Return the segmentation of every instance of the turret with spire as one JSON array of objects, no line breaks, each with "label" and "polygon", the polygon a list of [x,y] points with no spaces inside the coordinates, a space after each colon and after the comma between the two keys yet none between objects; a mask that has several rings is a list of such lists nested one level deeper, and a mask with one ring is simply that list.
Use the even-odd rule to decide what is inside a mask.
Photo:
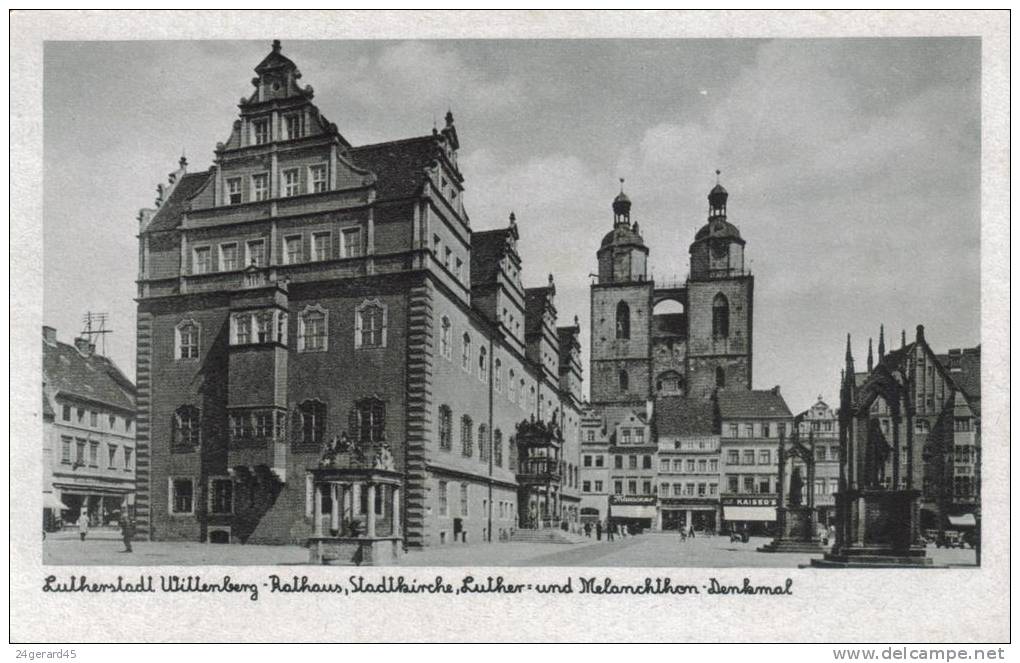
[{"label": "turret with spire", "polygon": [[881,362],[885,355],[884,327],[883,323],[880,327],[880,334],[878,344],[878,353],[879,361]]},{"label": "turret with spire", "polygon": [[874,365],[873,359],[872,344],[872,338],[869,336],[868,345],[867,366],[867,370],[869,374],[873,371]]},{"label": "turret with spire", "polygon": [[599,283],[617,283],[639,281],[645,281],[647,277],[647,257],[649,252],[638,230],[637,223],[631,225],[631,201],[623,189],[624,178],[620,178],[620,192],[612,201],[613,219],[613,229],[604,236],[597,254],[599,266]]}]

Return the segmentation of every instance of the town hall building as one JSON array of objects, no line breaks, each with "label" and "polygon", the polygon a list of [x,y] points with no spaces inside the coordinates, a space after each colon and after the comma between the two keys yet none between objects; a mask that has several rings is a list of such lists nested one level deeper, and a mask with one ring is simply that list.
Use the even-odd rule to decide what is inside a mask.
[{"label": "town hall building", "polygon": [[[459,139],[452,112],[430,134],[371,145],[353,146],[313,103],[313,91],[277,41],[259,65],[226,141],[217,144],[211,168],[189,173],[185,159],[159,190],[155,208],[140,212],[137,338],[137,513],[140,530],[152,540],[301,543],[324,526],[315,517],[336,518],[324,527],[349,531],[369,524],[413,547],[509,539],[522,528],[575,528],[580,514],[580,432],[582,374],[578,323],[560,325],[553,276],[536,288],[524,288],[516,218],[488,232],[474,229],[463,202],[464,177],[458,164]],[[390,458],[400,481],[339,494],[313,487],[311,471],[338,448],[363,457]]]}]

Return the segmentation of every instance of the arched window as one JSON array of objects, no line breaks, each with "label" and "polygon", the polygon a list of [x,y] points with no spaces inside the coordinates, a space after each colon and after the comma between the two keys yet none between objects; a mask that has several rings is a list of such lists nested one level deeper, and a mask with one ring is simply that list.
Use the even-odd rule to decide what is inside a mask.
[{"label": "arched window", "polygon": [[440,405],[439,410],[438,428],[439,432],[439,445],[440,449],[449,451],[452,447],[452,414],[450,408],[445,405]]},{"label": "arched window", "polygon": [[356,402],[349,419],[349,435],[351,439],[363,443],[377,442],[385,439],[385,405],[383,401],[374,397],[367,397]]},{"label": "arched window", "polygon": [[320,306],[307,306],[300,314],[298,320],[298,352],[319,352],[327,350],[327,338],[328,312]]},{"label": "arched window", "polygon": [[466,457],[471,457],[473,453],[473,423],[471,417],[466,415],[462,416],[461,427],[462,455]]},{"label": "arched window", "polygon": [[726,378],[724,369],[720,366],[715,369],[715,375],[716,387],[720,388],[724,388],[726,385]]},{"label": "arched window", "polygon": [[200,413],[196,407],[188,405],[178,407],[173,416],[172,427],[172,446],[176,449],[193,449],[199,446],[201,438]]},{"label": "arched window", "polygon": [[713,337],[719,339],[728,338],[729,334],[729,307],[727,298],[722,293],[718,293],[713,300],[712,315],[713,327]]},{"label": "arched window", "polygon": [[197,322],[189,319],[183,321],[177,325],[175,333],[176,349],[175,356],[179,359],[197,359],[199,355],[200,327]]},{"label": "arched window", "polygon": [[526,384],[523,378],[520,380],[519,405],[523,407],[525,403],[525,398]]},{"label": "arched window", "polygon": [[462,369],[470,373],[471,347],[471,339],[469,334],[465,332],[463,336],[462,345]]},{"label": "arched window", "polygon": [[630,339],[630,312],[629,305],[622,301],[618,303],[616,310],[616,339]]},{"label": "arched window", "polygon": [[626,370],[621,370],[618,375],[619,381],[619,387],[620,391],[627,391],[629,388],[629,376]]},{"label": "arched window", "polygon": [[326,405],[321,401],[310,399],[299,404],[298,408],[301,431],[301,443],[311,445],[322,445],[325,439],[326,415]]},{"label": "arched window", "polygon": [[508,377],[507,390],[508,398],[512,403],[515,402],[515,371],[511,368],[508,373]]},{"label": "arched window", "polygon": [[440,347],[441,355],[448,360],[451,358],[451,335],[452,325],[449,318],[447,316],[443,316],[441,320],[440,331]]},{"label": "arched window", "polygon": [[478,355],[478,377],[480,381],[484,381],[487,379],[488,371],[488,366],[487,351],[485,347],[480,347]]},{"label": "arched window", "polygon": [[481,462],[488,462],[489,451],[488,444],[488,430],[486,424],[481,424],[478,428],[478,441],[479,457]]},{"label": "arched window", "polygon": [[494,361],[494,373],[493,377],[494,381],[494,388],[497,393],[501,392],[502,388],[502,379],[501,360],[497,358]]},{"label": "arched window", "polygon": [[364,301],[357,309],[355,321],[356,330],[355,341],[355,348],[386,347],[387,307],[377,299]]},{"label": "arched window", "polygon": [[518,454],[516,440],[514,436],[511,436],[508,441],[509,443],[509,449],[508,468],[513,471],[517,470]]},{"label": "arched window", "polygon": [[496,467],[502,467],[503,461],[503,442],[501,430],[495,429],[493,437],[493,447],[494,451],[493,456],[493,461]]}]

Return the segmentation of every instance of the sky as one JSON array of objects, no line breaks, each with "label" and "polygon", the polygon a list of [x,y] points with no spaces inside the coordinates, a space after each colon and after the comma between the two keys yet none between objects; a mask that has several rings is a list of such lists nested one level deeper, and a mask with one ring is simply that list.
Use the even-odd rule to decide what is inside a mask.
[{"label": "sky", "polygon": [[[911,341],[919,323],[936,352],[980,343],[980,40],[964,38],[913,39],[725,40],[283,41],[283,53],[295,61],[321,110],[353,145],[424,135],[451,109],[456,119],[467,212],[476,231],[504,226],[511,209],[517,214],[526,287],[543,285],[554,272],[561,325],[579,316],[587,370],[589,287],[600,239],[612,226],[611,202],[622,179],[650,253],[650,274],[659,281],[687,277],[689,244],[706,219],[708,194],[717,168],[729,193],[728,214],[746,241],[746,259],[755,277],[754,328],[754,389],[779,385],[793,413],[807,409],[819,395],[836,405],[847,332],[851,334],[858,366],[863,366],[869,339],[885,324],[887,348],[898,348],[901,328]],[[109,313],[108,354],[133,378],[137,217],[184,152],[193,171],[210,167],[215,143],[228,137],[240,97],[250,94],[253,68],[269,51],[271,36],[263,41],[47,42],[44,53],[44,320],[68,343],[81,328],[86,310]]]}]

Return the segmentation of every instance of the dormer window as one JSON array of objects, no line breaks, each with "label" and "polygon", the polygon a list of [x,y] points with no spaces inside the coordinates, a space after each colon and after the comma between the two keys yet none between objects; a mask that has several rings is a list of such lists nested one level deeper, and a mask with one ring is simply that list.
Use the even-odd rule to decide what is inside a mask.
[{"label": "dormer window", "polygon": [[314,165],[309,167],[309,182],[310,192],[317,193],[326,191],[326,177],[327,171],[325,165]]},{"label": "dormer window", "polygon": [[238,178],[229,178],[227,181],[227,185],[228,203],[232,205],[239,204],[242,202],[242,192],[241,188],[242,182],[241,178],[237,177]]},{"label": "dormer window", "polygon": [[268,143],[270,139],[270,128],[268,119],[260,119],[252,122],[252,131],[253,141],[255,145],[260,145]]},{"label": "dormer window", "polygon": [[285,115],[285,126],[286,134],[285,138],[291,140],[299,138],[303,136],[304,132],[303,114],[299,113]]}]

